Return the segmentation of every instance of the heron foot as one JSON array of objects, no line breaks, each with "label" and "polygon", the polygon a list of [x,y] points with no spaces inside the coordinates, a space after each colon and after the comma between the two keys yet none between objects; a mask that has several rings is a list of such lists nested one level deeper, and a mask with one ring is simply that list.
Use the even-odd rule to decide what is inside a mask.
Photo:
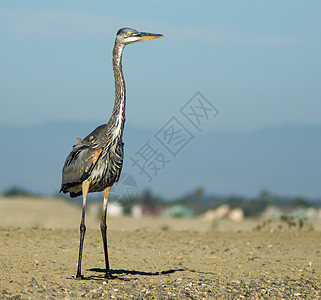
[{"label": "heron foot", "polygon": [[75,278],[78,280],[82,280],[86,278],[82,275],[83,274],[78,273],[77,274]]},{"label": "heron foot", "polygon": [[114,279],[119,278],[117,276],[113,275],[109,272],[108,271],[105,275],[105,278],[108,279]]}]

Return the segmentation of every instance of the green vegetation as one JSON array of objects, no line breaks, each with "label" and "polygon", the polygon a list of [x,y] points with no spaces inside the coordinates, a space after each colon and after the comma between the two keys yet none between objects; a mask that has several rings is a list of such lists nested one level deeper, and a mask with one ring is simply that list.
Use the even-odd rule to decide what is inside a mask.
[{"label": "green vegetation", "polygon": [[126,214],[130,214],[133,206],[136,205],[140,205],[144,207],[148,212],[146,213],[151,214],[158,214],[160,210],[164,207],[168,206],[168,202],[167,202],[162,198],[159,196],[153,195],[151,191],[147,189],[135,198],[131,198],[131,199],[124,198],[120,200],[124,208],[124,213]]},{"label": "green vegetation", "polygon": [[22,196],[27,197],[38,196],[30,192],[22,188],[17,186],[14,186],[7,189],[3,192],[3,196],[8,197],[17,197]]}]

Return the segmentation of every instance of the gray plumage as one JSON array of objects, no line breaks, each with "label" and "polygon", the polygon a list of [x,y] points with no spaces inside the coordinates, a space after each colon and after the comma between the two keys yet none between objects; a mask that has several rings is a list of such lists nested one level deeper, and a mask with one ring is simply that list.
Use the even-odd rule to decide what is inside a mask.
[{"label": "gray plumage", "polygon": [[122,133],[118,134],[115,138],[109,128],[112,128],[107,124],[98,127],[93,132],[83,139],[78,139],[77,145],[74,145],[72,151],[67,158],[63,170],[63,175],[61,191],[65,193],[69,192],[71,197],[75,197],[82,194],[82,182],[87,179],[90,183],[88,192],[98,192],[102,191],[108,186],[110,186],[118,180],[122,168],[123,160],[123,152]]},{"label": "gray plumage", "polygon": [[86,199],[88,192],[97,192],[104,191],[104,205],[103,212],[100,224],[104,247],[106,270],[105,278],[113,278],[110,272],[108,257],[106,232],[107,228],[106,221],[106,216],[107,204],[111,186],[119,179],[123,163],[123,144],[122,140],[125,118],[125,110],[126,92],[124,79],[122,71],[122,56],[124,47],[128,44],[134,43],[139,41],[153,39],[162,37],[162,34],[155,34],[140,32],[136,30],[128,28],[122,28],[117,33],[113,53],[113,67],[115,83],[115,101],[112,114],[107,124],[102,125],[98,127],[91,133],[83,139],[78,138],[78,142],[73,147],[65,162],[62,172],[62,182],[60,192],[67,193],[72,197],[83,195],[83,202],[82,215],[80,227],[80,242],[77,275],[76,278],[84,278],[81,274],[81,263],[84,237],[86,229],[85,222],[85,217]]}]

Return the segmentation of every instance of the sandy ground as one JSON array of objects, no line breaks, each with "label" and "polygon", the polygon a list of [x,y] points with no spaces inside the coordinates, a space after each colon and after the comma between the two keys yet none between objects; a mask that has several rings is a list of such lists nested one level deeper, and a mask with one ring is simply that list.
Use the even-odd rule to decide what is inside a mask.
[{"label": "sandy ground", "polygon": [[99,221],[96,214],[87,214],[87,229],[84,248],[83,269],[85,280],[76,280],[74,276],[76,272],[79,238],[80,207],[62,200],[52,199],[0,199],[0,299],[79,299],[83,298],[106,299],[291,299],[321,299],[321,232],[319,223],[305,224],[302,229],[294,228],[290,229],[284,224],[269,224],[257,231],[252,230],[263,223],[259,220],[253,220],[237,223],[222,221],[215,223],[196,218],[190,219],[134,218],[108,218],[108,236],[111,271],[119,278],[107,281],[104,277],[103,249],[99,228]]}]

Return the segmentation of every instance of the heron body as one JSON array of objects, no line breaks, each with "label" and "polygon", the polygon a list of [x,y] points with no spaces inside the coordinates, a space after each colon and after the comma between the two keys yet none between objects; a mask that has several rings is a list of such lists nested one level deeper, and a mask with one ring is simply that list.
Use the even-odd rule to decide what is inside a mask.
[{"label": "heron body", "polygon": [[76,277],[82,278],[81,271],[81,264],[84,238],[86,229],[85,222],[85,211],[87,194],[91,192],[97,192],[104,191],[104,199],[103,212],[100,225],[103,240],[106,266],[106,277],[110,278],[113,277],[110,272],[108,257],[106,231],[107,230],[106,219],[107,204],[111,186],[118,181],[121,171],[123,163],[123,144],[122,140],[125,118],[126,89],[122,69],[122,56],[124,47],[129,44],[144,40],[153,39],[162,37],[162,34],[154,34],[141,32],[128,28],[122,28],[117,33],[113,50],[113,67],[115,83],[115,101],[112,114],[107,124],[102,125],[98,127],[91,133],[83,139],[78,138],[78,142],[73,147],[65,162],[62,173],[62,183],[60,192],[67,193],[72,197],[83,195],[83,200],[82,215],[80,227],[80,241],[78,265],[77,273]]},{"label": "heron body", "polygon": [[106,124],[98,127],[84,139],[78,139],[77,145],[73,146],[72,151],[67,158],[63,170],[63,181],[61,191],[65,193],[69,192],[71,197],[75,197],[82,194],[82,183],[85,179],[89,181],[89,188],[88,192],[98,192],[103,191],[106,187],[111,186],[118,180],[122,168],[123,160],[123,144],[121,134],[114,139],[112,132],[108,129],[108,125]]}]

